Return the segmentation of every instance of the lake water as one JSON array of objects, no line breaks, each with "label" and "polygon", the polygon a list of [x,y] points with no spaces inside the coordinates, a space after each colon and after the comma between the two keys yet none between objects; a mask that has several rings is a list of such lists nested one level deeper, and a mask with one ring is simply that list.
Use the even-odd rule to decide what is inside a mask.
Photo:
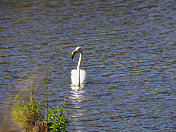
[{"label": "lake water", "polygon": [[[49,92],[49,105],[52,106],[62,103],[65,94],[69,93],[68,105],[72,119],[71,125],[68,128],[69,131],[77,132],[94,131],[159,131],[167,132],[176,131],[176,4],[174,0],[150,0],[146,1],[142,0],[92,0],[88,1],[76,0],[66,0],[62,1],[46,0],[31,1],[23,0],[1,0],[0,5],[0,131],[21,131],[21,129],[15,126],[12,122],[10,116],[11,106],[17,93],[26,97],[29,96],[31,81],[33,85],[36,100],[46,102],[46,80],[49,69],[50,71],[48,84]],[[75,56],[74,60],[71,59],[71,52],[79,45],[83,50],[81,67],[87,71],[88,78],[87,83],[84,87],[77,91],[73,90],[70,81],[70,73],[72,69],[76,68],[79,55]]]}]

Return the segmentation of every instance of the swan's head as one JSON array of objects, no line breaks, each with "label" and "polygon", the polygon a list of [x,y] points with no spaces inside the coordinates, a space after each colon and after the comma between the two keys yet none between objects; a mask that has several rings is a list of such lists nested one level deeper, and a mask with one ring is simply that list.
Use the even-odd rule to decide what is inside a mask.
[{"label": "swan's head", "polygon": [[72,59],[73,59],[75,54],[78,53],[82,53],[82,51],[80,47],[77,47],[72,53]]}]

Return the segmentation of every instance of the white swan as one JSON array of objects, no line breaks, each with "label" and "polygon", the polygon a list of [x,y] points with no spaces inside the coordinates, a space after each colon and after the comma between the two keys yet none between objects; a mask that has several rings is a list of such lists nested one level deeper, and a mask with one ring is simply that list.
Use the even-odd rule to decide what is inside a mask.
[{"label": "white swan", "polygon": [[80,70],[80,65],[82,57],[82,51],[80,47],[77,47],[72,53],[72,60],[77,52],[78,53],[80,54],[80,55],[77,67],[77,69],[73,69],[71,72],[71,80],[72,84],[78,86],[76,87],[80,87],[80,86],[85,84],[86,82],[86,71],[81,69]]}]

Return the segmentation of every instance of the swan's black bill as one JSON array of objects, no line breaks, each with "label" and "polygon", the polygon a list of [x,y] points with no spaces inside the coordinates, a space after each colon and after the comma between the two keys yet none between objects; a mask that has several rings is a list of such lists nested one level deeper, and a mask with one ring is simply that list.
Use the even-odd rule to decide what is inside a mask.
[{"label": "swan's black bill", "polygon": [[75,49],[72,53],[72,61],[74,57],[74,56],[76,53]]}]

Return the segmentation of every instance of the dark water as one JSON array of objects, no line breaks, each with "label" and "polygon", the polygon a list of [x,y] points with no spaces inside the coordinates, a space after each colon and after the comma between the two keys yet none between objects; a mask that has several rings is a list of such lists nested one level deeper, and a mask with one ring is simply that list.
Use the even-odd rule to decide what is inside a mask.
[{"label": "dark water", "polygon": [[[69,131],[162,131],[167,132],[176,131],[176,30],[176,2],[173,0],[117,0],[110,1],[106,0],[77,1],[69,0],[64,1],[44,0],[33,1],[21,0],[1,0],[0,5],[0,123],[1,131],[20,131],[20,129],[13,124],[10,117],[10,108],[16,94],[29,95],[31,81],[33,84],[36,99],[46,101],[45,83],[48,69],[50,69],[50,73],[48,85],[49,87],[50,100],[49,104],[53,106],[62,102],[65,93],[69,93],[69,98],[68,105],[73,121],[69,127]],[[75,60],[71,61],[71,52],[79,45],[83,50],[82,68],[86,69],[88,76],[88,82],[85,87],[78,91],[74,91],[70,84],[70,71],[77,66],[78,57],[76,56]]]}]

